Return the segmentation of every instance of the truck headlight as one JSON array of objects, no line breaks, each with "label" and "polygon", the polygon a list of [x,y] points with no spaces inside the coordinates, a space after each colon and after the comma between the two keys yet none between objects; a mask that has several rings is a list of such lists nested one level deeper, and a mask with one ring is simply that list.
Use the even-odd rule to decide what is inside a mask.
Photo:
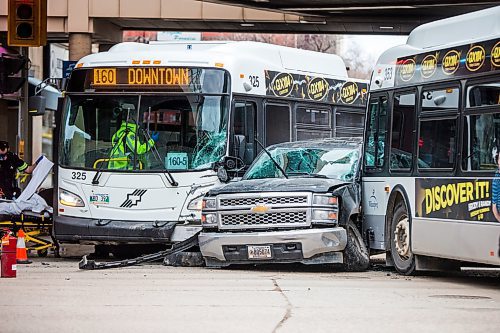
[{"label": "truck headlight", "polygon": [[216,199],[214,198],[204,198],[202,204],[202,208],[205,209],[215,209],[216,207]]},{"label": "truck headlight", "polygon": [[203,195],[201,195],[191,200],[188,205],[187,209],[190,210],[200,211],[202,210],[203,200]]},{"label": "truck headlight", "polygon": [[334,210],[317,209],[313,209],[312,212],[312,223],[337,223],[338,217],[338,212]]},{"label": "truck headlight", "polygon": [[217,225],[217,221],[216,214],[210,213],[208,214],[202,214],[201,218],[202,226],[206,226],[207,227],[212,226],[216,226]]},{"label": "truck headlight", "polygon": [[59,202],[64,205],[74,207],[84,207],[85,205],[81,197],[73,193],[63,189],[60,189],[59,198]]},{"label": "truck headlight", "polygon": [[338,204],[338,199],[336,196],[321,194],[320,195],[316,194],[314,195],[313,196],[313,205],[322,206],[337,206]]}]

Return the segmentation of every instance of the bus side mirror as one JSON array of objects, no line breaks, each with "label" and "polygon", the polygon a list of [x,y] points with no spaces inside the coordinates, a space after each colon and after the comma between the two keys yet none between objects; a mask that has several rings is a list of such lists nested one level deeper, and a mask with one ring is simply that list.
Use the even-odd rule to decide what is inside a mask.
[{"label": "bus side mirror", "polygon": [[33,96],[29,97],[28,104],[28,111],[30,116],[34,116],[45,115],[46,99],[44,96],[38,95],[37,96]]},{"label": "bus side mirror", "polygon": [[218,178],[221,182],[226,183],[232,179],[241,170],[245,167],[245,163],[239,157],[229,156],[225,156],[221,162],[216,163],[216,169]]}]

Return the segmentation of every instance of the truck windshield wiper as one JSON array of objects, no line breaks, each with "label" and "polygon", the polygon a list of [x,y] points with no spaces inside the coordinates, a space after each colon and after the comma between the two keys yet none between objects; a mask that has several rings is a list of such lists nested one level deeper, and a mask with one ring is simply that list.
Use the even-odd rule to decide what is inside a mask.
[{"label": "truck windshield wiper", "polygon": [[254,139],[269,157],[274,164],[287,180],[289,178],[286,173],[278,163],[272,156],[269,152],[263,145],[261,142],[256,139]]},{"label": "truck windshield wiper", "polygon": [[313,178],[328,178],[327,176],[322,174],[312,173],[297,171],[287,172],[288,175],[302,175],[307,176]]}]

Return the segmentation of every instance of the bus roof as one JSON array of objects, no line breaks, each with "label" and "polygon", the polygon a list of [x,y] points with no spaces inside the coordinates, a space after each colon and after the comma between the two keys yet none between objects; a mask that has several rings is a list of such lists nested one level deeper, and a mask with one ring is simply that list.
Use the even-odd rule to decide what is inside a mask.
[{"label": "bus roof", "polygon": [[[89,55],[81,59],[76,67],[131,66],[143,66],[143,60],[156,61],[161,66],[186,66],[219,67],[215,64],[223,64],[226,69],[231,70],[245,66],[256,66],[268,70],[308,73],[347,79],[348,75],[344,61],[338,55],[317,52],[263,43],[246,41],[236,42],[157,42],[148,44],[129,42],[121,43],[114,46],[108,51]],[[140,64],[133,64],[134,60],[139,60]]]},{"label": "bus roof", "polygon": [[[459,46],[470,45],[477,42],[498,39],[500,36],[500,6],[490,8],[424,24],[414,29],[410,34],[405,44],[390,48],[383,53],[379,58],[373,73],[370,86],[371,90],[383,89],[394,86],[394,78],[396,75],[396,63],[399,59],[411,56],[435,51],[444,50]],[[392,73],[392,78],[387,74]],[[462,54],[462,58],[466,55],[467,54]]]}]

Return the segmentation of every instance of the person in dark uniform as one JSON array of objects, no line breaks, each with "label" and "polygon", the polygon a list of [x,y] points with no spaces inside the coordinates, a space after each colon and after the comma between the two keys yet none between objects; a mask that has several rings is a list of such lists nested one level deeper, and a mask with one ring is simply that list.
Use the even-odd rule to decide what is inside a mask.
[{"label": "person in dark uniform", "polygon": [[17,186],[16,175],[17,170],[27,173],[32,173],[36,165],[29,166],[26,162],[21,159],[14,153],[9,150],[9,145],[7,141],[0,141],[0,198],[12,200],[20,195],[21,191]]}]

